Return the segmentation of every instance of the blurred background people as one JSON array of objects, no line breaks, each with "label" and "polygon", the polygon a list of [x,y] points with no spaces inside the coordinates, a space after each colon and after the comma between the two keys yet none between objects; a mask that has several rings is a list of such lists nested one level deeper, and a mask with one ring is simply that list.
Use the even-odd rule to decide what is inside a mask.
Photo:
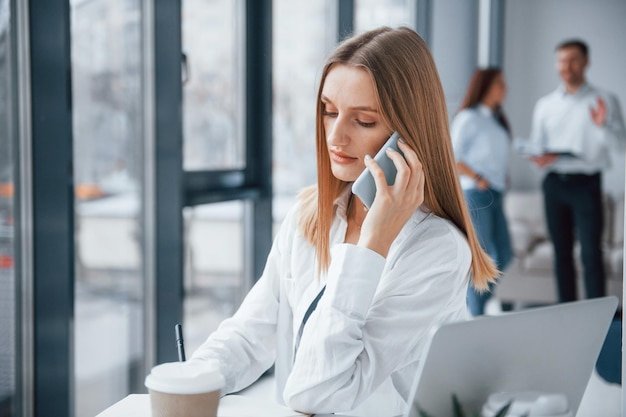
[{"label": "blurred background people", "polygon": [[563,41],[556,48],[556,69],[563,83],[554,91],[538,100],[534,110],[530,142],[543,153],[530,159],[538,166],[547,170],[542,185],[548,231],[554,248],[556,282],[560,302],[577,300],[576,276],[573,249],[576,234],[580,242],[586,298],[600,297],[606,295],[605,278],[601,239],[604,225],[601,180],[601,171],[610,165],[610,147],[626,143],[626,131],[622,117],[619,102],[615,95],[592,86],[586,81],[585,72],[589,64],[588,44],[578,39]]},{"label": "blurred background people", "polygon": [[[451,133],[456,161],[463,190],[478,237],[484,249],[492,258],[500,271],[504,270],[513,257],[509,233],[503,207],[503,195],[506,187],[510,140],[510,127],[501,107],[506,95],[506,83],[502,72],[499,68],[476,69],[471,79],[459,111],[452,122]],[[468,308],[473,316],[484,314],[485,306],[495,285],[491,284],[489,291],[477,291],[470,283],[468,287],[467,298]]]}]

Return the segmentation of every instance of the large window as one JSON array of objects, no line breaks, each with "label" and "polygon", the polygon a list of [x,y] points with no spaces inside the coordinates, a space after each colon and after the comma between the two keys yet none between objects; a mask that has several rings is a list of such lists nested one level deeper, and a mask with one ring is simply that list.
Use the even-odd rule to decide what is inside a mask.
[{"label": "large window", "polygon": [[[336,41],[333,18],[337,2],[331,0],[305,3],[282,0],[273,3],[273,115],[274,232],[292,204],[298,189],[315,182],[315,97],[319,76],[325,57]],[[243,36],[237,23],[243,14],[241,2],[213,1],[210,8],[204,1],[183,0],[183,48],[186,54],[189,77],[184,83],[185,170],[214,170],[246,167],[233,162],[245,156],[238,128],[244,116],[242,103],[233,100],[240,100],[239,89],[243,87],[236,75],[244,72],[244,63],[239,57],[243,55],[243,47],[238,39]],[[185,273],[184,323],[186,345],[190,355],[222,321],[234,313],[252,284],[247,278],[250,272],[246,240],[246,223],[251,201],[238,200],[187,207],[184,211]]]},{"label": "large window", "polygon": [[11,109],[14,102],[11,91],[11,43],[9,27],[11,20],[9,16],[9,0],[0,0],[0,7],[0,336],[0,402],[0,417],[16,417],[16,365],[20,360],[15,350],[16,332],[16,283],[14,269],[15,242],[14,237],[14,180],[13,176],[14,162],[12,142],[14,135],[11,129]]},{"label": "large window", "polygon": [[[183,0],[182,5],[183,94],[183,168],[187,171],[204,171],[203,176],[209,171],[246,170],[246,151],[243,121],[244,115],[244,2],[239,0]],[[234,313],[250,286],[250,281],[246,279],[244,234],[246,218],[244,214],[246,202],[241,200],[195,205],[184,209],[184,283],[183,316],[186,345],[189,356],[222,321]]]},{"label": "large window", "polygon": [[93,416],[130,393],[142,388],[144,375],[141,366],[143,354],[143,281],[141,201],[143,156],[142,151],[142,109],[141,90],[142,52],[141,45],[141,9],[139,0],[92,0],[71,2],[71,12],[74,154],[76,249],[75,316],[75,415],[80,416]]},{"label": "large window", "polygon": [[[274,194],[276,198],[292,198],[302,187],[315,183],[316,179],[315,114],[315,102],[320,73],[326,57],[336,43],[335,17],[336,1],[321,1],[295,2],[288,0],[278,0],[273,3],[273,32],[274,136],[273,140],[274,158],[273,172],[274,180]],[[281,216],[281,210],[275,210],[277,215]]]},{"label": "large window", "polygon": [[245,142],[241,126],[242,86],[243,62],[241,53],[242,43],[242,0],[183,0],[182,5],[184,108],[183,117],[184,129],[183,162],[185,170],[241,169],[245,167]]},{"label": "large window", "polygon": [[189,356],[203,342],[210,333],[215,330],[222,320],[233,315],[250,287],[250,283],[244,279],[244,216],[245,202],[239,201],[223,202],[186,208],[184,212],[185,230],[185,294],[184,303],[185,343]]},{"label": "large window", "polygon": [[355,0],[354,22],[355,28],[355,33],[361,33],[380,26],[388,26],[392,27],[405,26],[415,28],[416,11],[415,10],[415,0]]}]

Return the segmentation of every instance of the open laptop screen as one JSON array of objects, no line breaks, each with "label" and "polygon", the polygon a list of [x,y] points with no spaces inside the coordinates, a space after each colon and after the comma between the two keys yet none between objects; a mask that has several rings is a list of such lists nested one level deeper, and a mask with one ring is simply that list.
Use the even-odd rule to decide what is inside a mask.
[{"label": "open laptop screen", "polygon": [[452,404],[452,394],[456,395],[465,409],[472,413],[479,410],[490,394],[503,391],[535,391],[566,394],[571,411],[575,415],[618,304],[616,296],[566,303],[548,307],[534,308],[502,315],[476,318],[470,321],[446,324],[436,330],[421,360],[412,389],[412,395],[404,417],[419,417],[419,408],[434,417],[453,415]]}]

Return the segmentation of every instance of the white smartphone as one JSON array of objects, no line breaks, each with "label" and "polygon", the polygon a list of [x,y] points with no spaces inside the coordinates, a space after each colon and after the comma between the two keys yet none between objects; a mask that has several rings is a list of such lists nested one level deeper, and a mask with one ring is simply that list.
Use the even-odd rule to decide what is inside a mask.
[{"label": "white smartphone", "polygon": [[[387,156],[386,151],[389,147],[403,155],[398,146],[399,133],[393,132],[392,134],[379,151],[373,158],[383,170],[388,185],[393,185],[395,181],[397,170],[391,158]],[[371,207],[376,193],[376,187],[374,179],[369,170],[366,168],[352,185],[352,192],[360,198],[367,208]]]}]

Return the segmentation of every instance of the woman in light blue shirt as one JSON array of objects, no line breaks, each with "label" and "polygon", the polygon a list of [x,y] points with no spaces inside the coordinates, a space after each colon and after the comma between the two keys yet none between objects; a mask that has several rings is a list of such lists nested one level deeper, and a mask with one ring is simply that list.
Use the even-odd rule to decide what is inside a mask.
[{"label": "woman in light blue shirt", "polygon": [[[478,237],[485,251],[492,257],[500,271],[504,270],[513,257],[507,224],[503,209],[503,196],[506,186],[510,140],[510,127],[501,109],[506,93],[506,84],[501,70],[496,68],[475,70],[459,112],[452,122],[451,131],[454,151],[462,187]],[[489,291],[478,291],[470,284],[468,288],[467,300],[470,311],[474,316],[483,314],[486,303],[491,296],[492,284]]]}]

